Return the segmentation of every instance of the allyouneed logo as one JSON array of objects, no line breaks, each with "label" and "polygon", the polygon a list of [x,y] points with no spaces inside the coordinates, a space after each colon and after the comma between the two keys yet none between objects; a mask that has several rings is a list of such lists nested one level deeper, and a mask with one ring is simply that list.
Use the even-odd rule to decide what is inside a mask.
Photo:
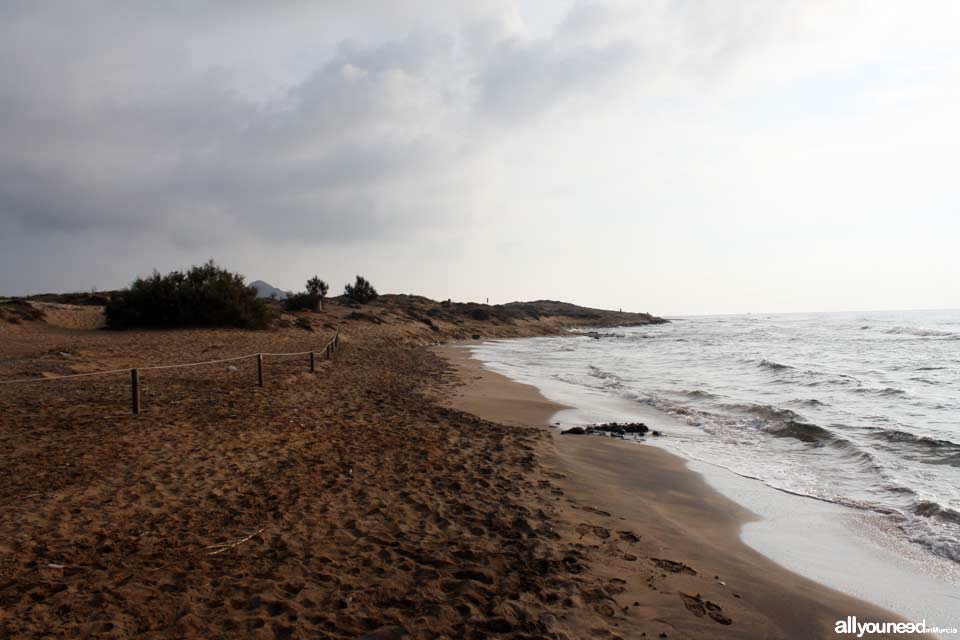
[{"label": "allyouneed logo", "polygon": [[860,638],[867,634],[958,634],[957,627],[946,628],[936,627],[928,627],[925,619],[919,622],[870,622],[862,623],[857,620],[856,616],[849,616],[844,620],[840,620],[835,623],[835,633],[840,634],[853,634]]}]

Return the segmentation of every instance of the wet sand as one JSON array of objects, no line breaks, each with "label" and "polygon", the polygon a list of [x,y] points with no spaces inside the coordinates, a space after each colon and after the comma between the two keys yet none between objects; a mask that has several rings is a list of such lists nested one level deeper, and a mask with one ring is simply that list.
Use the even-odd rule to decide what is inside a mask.
[{"label": "wet sand", "polygon": [[[577,523],[569,534],[589,545],[591,574],[617,588],[605,590],[621,637],[656,637],[662,632],[671,637],[834,638],[834,622],[855,614],[862,621],[899,620],[898,616],[791,573],[745,545],[740,539],[741,526],[756,517],[708,486],[701,476],[687,469],[683,460],[661,449],[593,436],[561,436],[553,428],[541,447],[544,468],[564,494],[558,501],[561,521]],[[564,408],[545,399],[535,387],[516,383],[502,375],[484,369],[463,346],[441,348],[441,354],[458,367],[465,384],[451,401],[456,407],[502,423],[546,425],[554,413]],[[570,623],[586,636],[594,631],[573,616]]]}]

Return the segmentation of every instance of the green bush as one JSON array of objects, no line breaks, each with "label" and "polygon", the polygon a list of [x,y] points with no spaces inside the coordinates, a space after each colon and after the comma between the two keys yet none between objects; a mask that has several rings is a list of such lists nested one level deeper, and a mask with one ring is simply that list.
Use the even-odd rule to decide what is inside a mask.
[{"label": "green bush", "polygon": [[309,292],[300,292],[288,296],[283,303],[284,309],[288,311],[317,311],[321,300],[319,296]]},{"label": "green bush", "polygon": [[468,312],[469,316],[473,319],[479,321],[488,321],[491,317],[490,311],[482,307],[472,307]]},{"label": "green bush", "polygon": [[316,276],[314,276],[306,282],[306,291],[290,295],[284,301],[284,308],[288,311],[298,311],[302,310],[311,311],[316,311],[320,309],[321,302],[327,295],[329,288],[328,284]]},{"label": "green bush", "polygon": [[329,290],[329,286],[325,281],[320,279],[316,275],[314,277],[308,280],[306,284],[307,292],[315,296],[321,300],[325,298]]},{"label": "green bush", "polygon": [[362,304],[369,302],[377,298],[379,294],[369,281],[357,274],[354,284],[346,284],[344,288],[344,295],[349,299],[354,302]]},{"label": "green bush", "polygon": [[194,266],[186,272],[175,271],[163,276],[155,271],[149,278],[137,278],[128,289],[112,294],[105,308],[107,326],[115,328],[142,327],[180,327],[203,326],[251,328],[265,328],[268,316],[266,304],[257,298],[257,290],[244,284],[244,277],[219,267],[212,260],[201,266]]}]

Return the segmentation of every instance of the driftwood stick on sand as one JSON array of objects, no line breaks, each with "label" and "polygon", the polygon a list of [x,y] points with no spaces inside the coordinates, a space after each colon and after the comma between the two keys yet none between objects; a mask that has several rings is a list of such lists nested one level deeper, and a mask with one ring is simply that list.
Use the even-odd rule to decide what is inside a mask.
[{"label": "driftwood stick on sand", "polygon": [[206,554],[211,556],[219,554],[231,549],[233,549],[255,537],[264,531],[264,528],[260,528],[259,530],[233,543],[212,545],[205,548],[206,550],[214,549],[216,550]]}]

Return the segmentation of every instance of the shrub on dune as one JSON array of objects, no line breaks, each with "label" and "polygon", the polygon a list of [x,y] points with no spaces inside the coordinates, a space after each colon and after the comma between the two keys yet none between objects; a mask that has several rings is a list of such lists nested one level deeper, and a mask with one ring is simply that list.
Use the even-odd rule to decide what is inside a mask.
[{"label": "shrub on dune", "polygon": [[306,282],[306,291],[290,295],[284,302],[284,308],[288,311],[316,311],[320,310],[322,302],[329,290],[329,285],[324,281],[315,276]]},{"label": "shrub on dune", "polygon": [[345,284],[344,291],[344,295],[353,302],[364,304],[376,299],[379,294],[369,281],[357,274],[354,284]]},{"label": "shrub on dune", "polygon": [[105,309],[107,325],[112,328],[217,326],[247,328],[265,328],[268,317],[266,304],[257,298],[257,290],[245,284],[243,276],[223,269],[211,260],[203,265],[193,267],[186,272],[174,271],[164,276],[155,271],[150,277],[136,279],[128,289],[113,294]]}]

